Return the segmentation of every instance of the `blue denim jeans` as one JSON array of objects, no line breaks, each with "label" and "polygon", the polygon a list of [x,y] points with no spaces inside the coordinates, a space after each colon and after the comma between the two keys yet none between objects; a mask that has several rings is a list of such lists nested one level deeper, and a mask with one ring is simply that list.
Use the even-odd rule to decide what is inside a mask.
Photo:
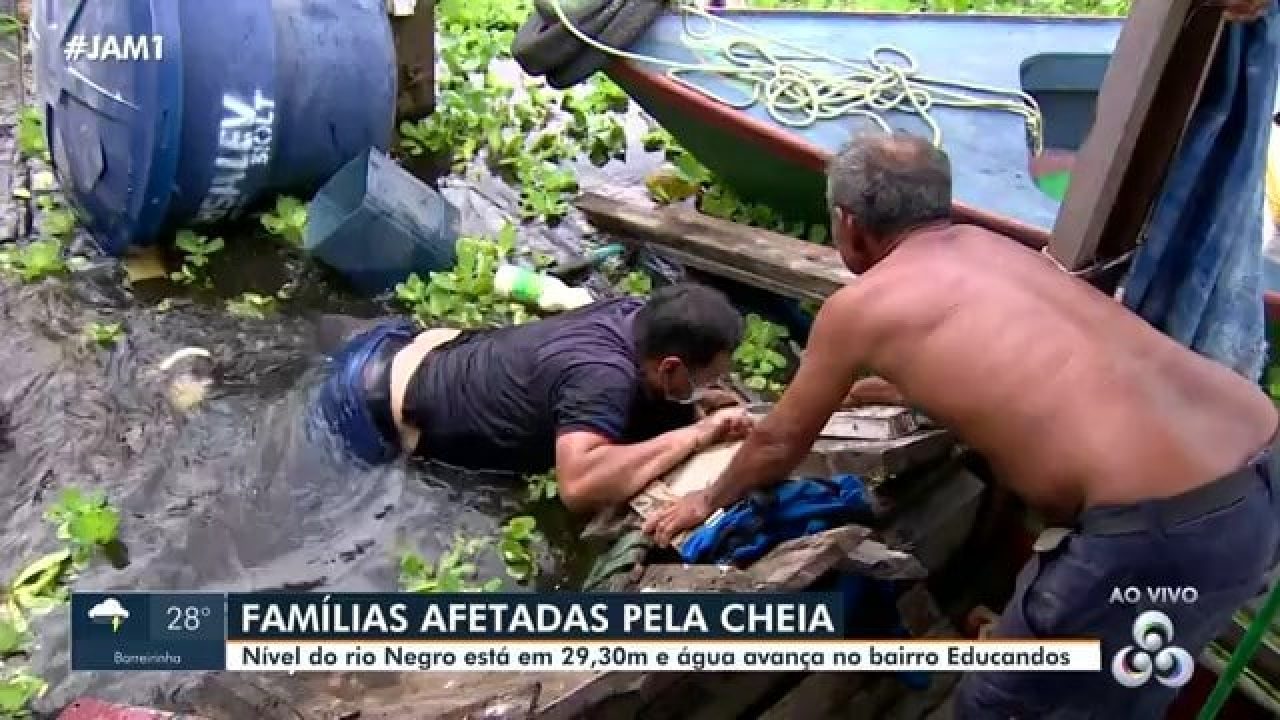
[{"label": "blue denim jeans", "polygon": [[[1280,454],[1273,449],[1243,470],[1183,496],[1123,506],[1096,507],[1086,511],[1058,543],[1037,544],[1037,552],[1019,576],[1012,599],[994,628],[992,637],[1041,638],[1101,638],[1102,672],[981,672],[964,676],[953,700],[956,720],[1026,718],[1160,720],[1194,667],[1174,668],[1141,682],[1142,672],[1126,685],[1117,680],[1113,665],[1125,647],[1133,647],[1137,616],[1155,610],[1168,618],[1166,647],[1179,647],[1187,652],[1165,657],[1195,658],[1228,627],[1234,612],[1265,590],[1266,573],[1276,564],[1280,532],[1280,504],[1272,481],[1278,475]],[[1172,601],[1167,597],[1150,597],[1147,588],[1192,587],[1198,592],[1194,602]],[[1206,491],[1216,499],[1207,503],[1200,499],[1197,511],[1186,513],[1188,496],[1205,497]]]}]

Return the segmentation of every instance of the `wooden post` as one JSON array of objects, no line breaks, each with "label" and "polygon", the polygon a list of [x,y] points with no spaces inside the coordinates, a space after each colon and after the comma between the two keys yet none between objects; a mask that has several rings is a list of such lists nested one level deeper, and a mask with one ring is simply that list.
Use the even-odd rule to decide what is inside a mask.
[{"label": "wooden post", "polygon": [[1192,114],[1211,63],[1223,25],[1222,11],[1199,0],[1138,0],[1120,35],[1099,95],[1095,124],[1076,161],[1072,181],[1057,219],[1049,248],[1054,257],[1071,271],[1083,269],[1095,260],[1116,258],[1135,247],[1158,194],[1171,160]]},{"label": "wooden post", "polygon": [[[397,126],[402,121],[413,121],[431,114],[435,106],[435,35],[434,0],[395,0],[390,3],[391,23],[397,62],[398,92],[396,118]],[[403,9],[407,5],[412,7],[412,14],[400,15]]]}]

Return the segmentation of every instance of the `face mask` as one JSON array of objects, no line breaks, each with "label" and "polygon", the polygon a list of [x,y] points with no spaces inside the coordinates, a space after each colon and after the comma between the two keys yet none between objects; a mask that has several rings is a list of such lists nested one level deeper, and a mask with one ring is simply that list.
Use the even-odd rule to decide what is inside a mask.
[{"label": "face mask", "polygon": [[702,387],[695,387],[691,394],[686,398],[679,398],[673,397],[670,393],[666,393],[666,398],[668,401],[682,405],[691,405],[696,403],[705,398],[708,392],[708,388]]},{"label": "face mask", "polygon": [[664,384],[664,395],[667,401],[682,405],[691,405],[698,402],[708,395],[709,388],[705,386],[694,386],[692,391],[687,397],[683,398],[674,397],[668,388]]}]

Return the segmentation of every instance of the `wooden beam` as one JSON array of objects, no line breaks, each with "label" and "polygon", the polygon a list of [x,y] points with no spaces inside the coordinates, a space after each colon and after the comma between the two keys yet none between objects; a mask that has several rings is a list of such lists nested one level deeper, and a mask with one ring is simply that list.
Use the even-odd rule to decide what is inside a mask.
[{"label": "wooden beam", "polygon": [[1097,259],[1115,258],[1135,247],[1178,143],[1193,112],[1223,26],[1221,9],[1204,5],[1202,0],[1138,0],[1120,35],[1099,95],[1095,123],[1075,163],[1071,185],[1062,205],[1049,247],[1054,257],[1070,270],[1081,270]]},{"label": "wooden beam", "polygon": [[631,199],[621,192],[591,191],[583,194],[576,203],[594,226],[604,231],[662,246],[664,254],[691,267],[796,299],[821,301],[857,277],[846,269],[835,249],[761,229],[746,226],[704,215],[691,208],[674,206],[658,207]]},{"label": "wooden beam", "polygon": [[396,56],[398,91],[396,113],[397,127],[400,121],[414,121],[430,115],[434,110],[436,100],[435,95],[436,40],[435,33],[435,0],[416,0],[411,15],[393,15],[390,19]]}]

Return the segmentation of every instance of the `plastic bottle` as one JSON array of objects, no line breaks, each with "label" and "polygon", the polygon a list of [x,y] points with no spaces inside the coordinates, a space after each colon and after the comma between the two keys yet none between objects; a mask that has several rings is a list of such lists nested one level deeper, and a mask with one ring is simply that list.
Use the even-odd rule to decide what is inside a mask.
[{"label": "plastic bottle", "polygon": [[581,307],[596,301],[588,289],[569,286],[557,279],[526,268],[508,264],[503,264],[498,268],[494,281],[494,288],[496,293],[523,303],[535,305],[545,312],[554,313]]}]

